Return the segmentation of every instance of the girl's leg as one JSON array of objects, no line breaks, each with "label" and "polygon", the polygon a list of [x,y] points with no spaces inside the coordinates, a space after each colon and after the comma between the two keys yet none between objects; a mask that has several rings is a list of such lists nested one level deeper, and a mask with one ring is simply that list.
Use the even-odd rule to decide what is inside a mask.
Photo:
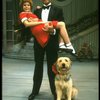
[{"label": "girl's leg", "polygon": [[59,43],[60,48],[65,49],[72,49],[73,50],[72,53],[75,53],[75,51],[70,41],[70,39],[68,35],[68,33],[66,29],[65,23],[63,22],[58,22],[57,25],[57,27],[55,27],[60,29],[60,45]]}]

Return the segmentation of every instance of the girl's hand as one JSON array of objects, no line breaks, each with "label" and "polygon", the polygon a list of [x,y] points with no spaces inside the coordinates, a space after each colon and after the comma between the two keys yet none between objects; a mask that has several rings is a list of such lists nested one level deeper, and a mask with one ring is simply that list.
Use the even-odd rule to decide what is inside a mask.
[{"label": "girl's hand", "polygon": [[43,28],[43,30],[49,33],[50,34],[51,34],[55,31],[54,30],[52,22],[49,22],[45,23],[45,24]]},{"label": "girl's hand", "polygon": [[38,18],[34,18],[30,17],[29,19],[28,17],[28,22],[37,22],[38,20]]}]

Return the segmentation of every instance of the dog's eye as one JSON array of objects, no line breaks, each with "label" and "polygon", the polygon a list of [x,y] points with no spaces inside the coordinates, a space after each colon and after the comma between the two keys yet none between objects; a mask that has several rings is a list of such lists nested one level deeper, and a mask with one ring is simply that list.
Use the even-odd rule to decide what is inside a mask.
[{"label": "dog's eye", "polygon": [[60,63],[62,60],[59,60]]},{"label": "dog's eye", "polygon": [[67,61],[69,60],[65,59],[66,62],[69,62]]}]

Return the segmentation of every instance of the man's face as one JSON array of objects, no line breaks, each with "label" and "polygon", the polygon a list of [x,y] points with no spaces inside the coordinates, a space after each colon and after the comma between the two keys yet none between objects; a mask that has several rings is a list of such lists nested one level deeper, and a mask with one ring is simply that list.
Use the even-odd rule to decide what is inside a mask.
[{"label": "man's face", "polygon": [[52,0],[41,0],[45,5],[49,4],[51,1]]}]

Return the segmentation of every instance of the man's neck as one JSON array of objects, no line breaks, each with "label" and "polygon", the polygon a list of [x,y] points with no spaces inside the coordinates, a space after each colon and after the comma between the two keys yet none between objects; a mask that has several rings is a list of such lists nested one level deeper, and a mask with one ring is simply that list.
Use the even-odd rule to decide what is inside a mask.
[{"label": "man's neck", "polygon": [[51,5],[51,2],[47,4],[43,4],[44,6],[48,6]]}]

